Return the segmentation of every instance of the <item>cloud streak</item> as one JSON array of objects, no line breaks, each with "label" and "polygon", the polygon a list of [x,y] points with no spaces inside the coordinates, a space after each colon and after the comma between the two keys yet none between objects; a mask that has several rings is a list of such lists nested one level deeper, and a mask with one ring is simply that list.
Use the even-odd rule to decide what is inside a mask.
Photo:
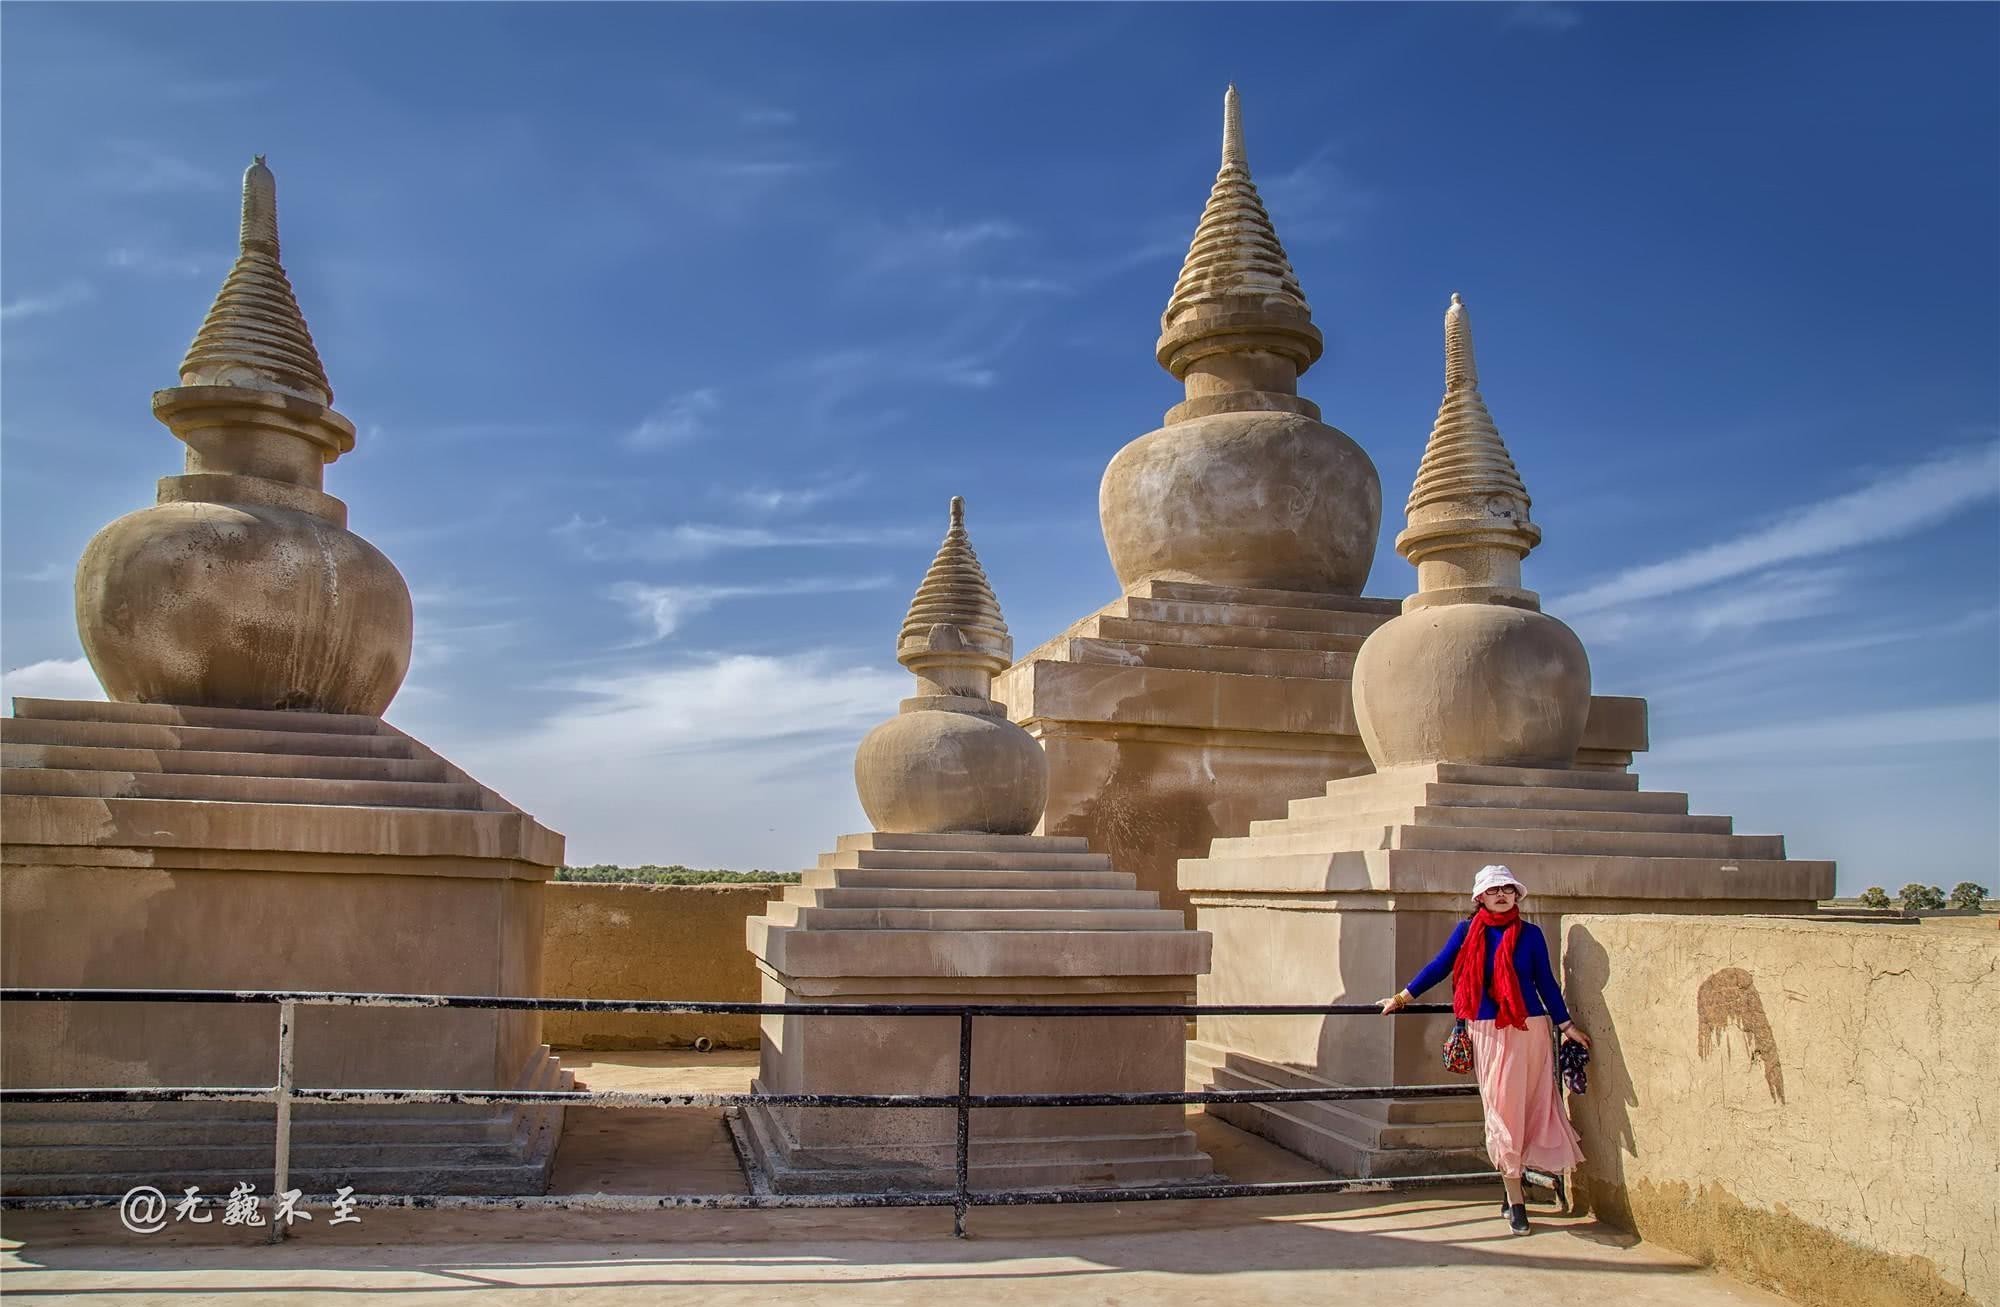
[{"label": "cloud streak", "polygon": [[670,638],[688,619],[710,610],[720,603],[739,599],[854,592],[885,588],[890,582],[886,576],[801,578],[743,585],[660,585],[633,581],[621,582],[610,588],[611,597],[622,605],[633,620],[652,629],[649,643]]},{"label": "cloud streak", "polygon": [[90,285],[81,281],[72,281],[47,294],[24,296],[0,305],[0,321],[11,322],[57,313],[84,303],[94,296]]},{"label": "cloud streak", "polygon": [[2000,496],[2000,443],[1948,451],[1915,465],[1887,474],[1856,490],[1797,509],[1769,526],[1671,558],[1631,569],[1548,603],[1551,612],[1580,615],[1697,589],[1781,565],[1834,554],[1863,545],[1910,535],[1968,508]]},{"label": "cloud streak", "polygon": [[712,433],[715,419],[722,406],[720,393],[713,388],[703,387],[690,390],[670,398],[624,437],[625,447],[639,451],[652,451],[697,440]]},{"label": "cloud streak", "polygon": [[720,553],[780,549],[905,545],[921,540],[921,534],[909,528],[870,527],[849,528],[802,525],[791,527],[747,526],[705,523],[683,523],[666,526],[623,527],[578,516],[553,529],[552,535],[591,561],[632,561],[675,562],[706,558]]}]

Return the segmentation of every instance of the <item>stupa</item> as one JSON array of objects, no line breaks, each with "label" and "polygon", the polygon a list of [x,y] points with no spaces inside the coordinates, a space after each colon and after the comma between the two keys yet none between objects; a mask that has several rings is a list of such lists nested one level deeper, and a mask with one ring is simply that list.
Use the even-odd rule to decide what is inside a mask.
[{"label": "stupa", "polygon": [[[1332,781],[1319,793],[1180,864],[1180,880],[1215,943],[1216,968],[1201,984],[1202,1002],[1224,1004],[1378,1000],[1392,993],[1432,957],[1467,910],[1472,877],[1483,864],[1504,861],[1528,886],[1522,911],[1558,943],[1562,916],[1575,912],[1809,912],[1834,890],[1832,862],[1786,860],[1782,836],[1736,835],[1729,816],[1689,815],[1687,794],[1644,791],[1630,772],[1572,767],[1591,707],[1589,661],[1580,640],[1522,585],[1522,561],[1540,540],[1526,488],[1480,394],[1467,312],[1456,295],[1446,315],[1446,391],[1414,483],[1397,551],[1418,568],[1418,590],[1363,645],[1353,671],[1354,708],[1376,772]],[[1433,1083],[1447,1018],[1333,1024],[1309,1018],[1202,1018],[1190,1055],[1193,1081],[1222,1088]],[[1235,1104],[1210,1110],[1347,1174],[1367,1176],[1485,1165],[1476,1101],[1392,1100],[1383,1103]]]},{"label": "stupa", "polygon": [[[1208,962],[1208,941],[1080,837],[1034,836],[1047,784],[1041,751],[989,696],[992,677],[1011,657],[1011,636],[964,528],[962,500],[953,499],[949,531],[913,601],[899,637],[898,658],[916,676],[917,692],[859,746],[855,782],[874,831],[845,837],[746,930],[768,1003],[1184,1004]],[[1187,1181],[1210,1172],[1179,1107],[984,1109],[971,1114],[971,1179],[975,1188]],[[867,1109],[757,1105],[738,1121],[740,1146],[763,1181],[782,1193],[950,1188],[954,1173],[956,1114],[948,1109]],[[1182,1083],[1185,1029],[1179,1017],[975,1018],[973,1093],[1111,1092],[1174,1089]],[[951,1093],[958,1087],[958,1020],[949,1017],[766,1016],[757,1089],[769,1093]]]},{"label": "stupa", "polygon": [[[1369,634],[1397,613],[1397,601],[1360,597],[1373,560],[1380,521],[1380,481],[1368,455],[1299,393],[1299,378],[1323,353],[1321,334],[1249,171],[1237,90],[1225,93],[1222,162],[1164,314],[1155,357],[1186,391],[1159,428],[1129,443],[1110,461],[1099,492],[1102,530],[1123,595],[1029,653],[997,679],[995,694],[1043,746],[1050,760],[1045,834],[1084,836],[1176,908],[1187,902],[1175,883],[1176,861],[1205,853],[1212,838],[1243,834],[1253,820],[1282,816],[1287,801],[1319,793],[1328,779],[1371,770],[1348,689],[1356,654]],[[1647,743],[1643,700],[1596,698],[1568,765],[1618,771]]]},{"label": "stupa", "polygon": [[[0,975],[8,986],[258,989],[538,995],[543,884],[562,861],[564,840],[380,717],[401,684],[412,648],[411,602],[403,578],[383,553],[346,527],[346,505],[322,490],[324,467],[355,447],[279,257],[275,179],[261,157],[244,174],[240,252],[180,368],[181,385],[155,393],[152,411],[186,446],[184,474],[161,479],[156,505],[109,523],[86,547],[75,580],[78,632],[111,702],[18,699],[0,729]],[[10,1105],[3,1154],[8,1194],[109,1193],[169,1180],[220,1193],[241,1180],[268,1190],[274,1141],[268,1104]],[[3,1067],[8,1087],[274,1084],[278,1013],[272,1005],[33,1004],[9,1007]],[[296,1108],[291,1175],[308,1192],[536,1192],[545,1185],[561,1109],[303,1106]],[[304,1007],[295,1025],[300,1086],[557,1089],[570,1083],[543,1043],[537,1013]]]}]

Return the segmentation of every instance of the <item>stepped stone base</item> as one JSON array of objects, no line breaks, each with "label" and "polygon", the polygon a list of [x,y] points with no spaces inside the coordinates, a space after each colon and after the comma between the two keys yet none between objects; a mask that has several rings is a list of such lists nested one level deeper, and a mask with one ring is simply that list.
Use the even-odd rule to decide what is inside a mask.
[{"label": "stepped stone base", "polygon": [[[1318,796],[1292,801],[1288,817],[1251,823],[1248,836],[1216,840],[1208,857],[1184,859],[1179,872],[1201,928],[1214,935],[1217,967],[1199,982],[1201,1003],[1374,1002],[1392,993],[1434,955],[1469,909],[1469,886],[1481,865],[1504,860],[1529,889],[1522,909],[1558,950],[1563,917],[1578,912],[1810,913],[1833,890],[1833,863],[1786,859],[1782,837],[1736,835],[1727,816],[1690,815],[1685,794],[1642,791],[1630,773],[1427,764],[1334,781]],[[1188,1068],[1192,1083],[1227,1088],[1251,1081],[1372,1085],[1445,1081],[1438,1055],[1450,1018],[1361,1018],[1212,1017],[1202,1019]],[[1224,1118],[1342,1172],[1362,1176],[1446,1170],[1482,1152],[1477,1102],[1469,1099],[1232,1107]]]},{"label": "stepped stone base", "polygon": [[[1075,837],[872,834],[848,836],[746,928],[768,1002],[996,1003],[1009,1004],[1185,1004],[1208,961],[1208,940]],[[971,1181],[976,1188],[1187,1182],[1211,1173],[1179,1107],[982,1109],[971,1116]],[[948,1188],[954,1182],[954,1110],[761,1106],[745,1110],[738,1135],[772,1188],[783,1193]],[[975,1093],[1112,1092],[1173,1089],[1183,1078],[1184,1023],[1177,1018],[975,1018],[971,1087]],[[957,1090],[959,1030],[954,1017],[765,1017],[758,1091],[774,1093],[951,1093]]]},{"label": "stepped stone base", "polygon": [[[1328,781],[1373,770],[1355,722],[1349,687],[1354,658],[1369,633],[1401,612],[1397,600],[1155,581],[1145,583],[1026,655],[994,682],[993,697],[1043,744],[1049,760],[1049,795],[1042,833],[1084,837],[1175,910],[1189,906],[1174,872],[1179,859],[1203,856],[1214,838],[1241,835],[1255,820],[1281,817],[1289,800],[1320,794]],[[1623,770],[1647,744],[1644,700],[1601,696],[1593,699],[1589,723],[1575,762],[1579,768]]]},{"label": "stepped stone base", "polygon": [[[409,737],[371,716],[19,699],[0,728],[0,978],[9,986],[336,990],[534,995],[540,992],[542,885],[562,859],[562,839]],[[8,1088],[271,1085],[277,1076],[275,1005],[41,1003],[9,1005],[0,1039]],[[272,1108],[248,1104],[47,1105],[8,1110],[0,1160],[6,1193],[119,1193],[136,1183],[221,1185],[230,1176],[269,1190]],[[541,1192],[560,1130],[561,1109],[358,1107],[298,1106],[292,1169],[301,1187],[451,1193]],[[305,1088],[564,1088],[571,1082],[541,1043],[537,1013],[300,1007],[296,1031],[297,1083]]]}]

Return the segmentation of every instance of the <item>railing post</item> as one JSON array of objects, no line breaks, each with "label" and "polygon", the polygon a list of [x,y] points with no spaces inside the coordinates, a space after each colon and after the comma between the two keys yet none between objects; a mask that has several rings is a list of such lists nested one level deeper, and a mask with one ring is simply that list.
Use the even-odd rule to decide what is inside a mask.
[{"label": "railing post", "polygon": [[956,1124],[954,1215],[953,1230],[954,1238],[965,1238],[969,1188],[969,1135],[972,1050],[972,1018],[970,1012],[959,1013],[959,1055]]},{"label": "railing post", "polygon": [[288,1189],[291,1139],[292,1096],[295,1083],[295,1004],[291,1001],[280,1001],[279,1009],[277,1080],[274,1093],[276,1126],[270,1243],[281,1242],[286,1236],[285,1223],[278,1218],[283,1193]]}]

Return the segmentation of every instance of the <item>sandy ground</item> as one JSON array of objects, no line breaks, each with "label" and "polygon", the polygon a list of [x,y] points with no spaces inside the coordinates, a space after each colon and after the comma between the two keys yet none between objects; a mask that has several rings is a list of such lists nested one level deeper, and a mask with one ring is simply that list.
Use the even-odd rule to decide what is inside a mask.
[{"label": "sandy ground", "polygon": [[[949,1210],[595,1213],[362,1211],[360,1223],[327,1228],[324,1213],[276,1247],[237,1227],[176,1225],[147,1238],[125,1232],[114,1213],[8,1213],[0,1229],[0,1295],[89,1304],[452,1302],[471,1299],[522,1304],[706,1304],[712,1307],[767,1307],[776,1295],[793,1304],[1035,1304],[1403,1304],[1425,1299],[1475,1307],[1573,1301],[1687,1307],[1783,1302],[1591,1221],[1536,1210],[1533,1236],[1511,1237],[1497,1211],[1497,1193],[1483,1189],[1392,1195],[1166,1202],[1062,1208],[974,1209],[966,1241],[951,1238]],[[558,1192],[743,1192],[742,1181],[718,1114],[697,1110],[589,1109],[570,1111],[551,1190]],[[720,1054],[564,1053],[564,1060],[590,1088],[746,1088],[756,1054]],[[1256,1138],[1194,1112],[1190,1118],[1221,1171],[1244,1181],[1317,1178],[1318,1169]]]}]

